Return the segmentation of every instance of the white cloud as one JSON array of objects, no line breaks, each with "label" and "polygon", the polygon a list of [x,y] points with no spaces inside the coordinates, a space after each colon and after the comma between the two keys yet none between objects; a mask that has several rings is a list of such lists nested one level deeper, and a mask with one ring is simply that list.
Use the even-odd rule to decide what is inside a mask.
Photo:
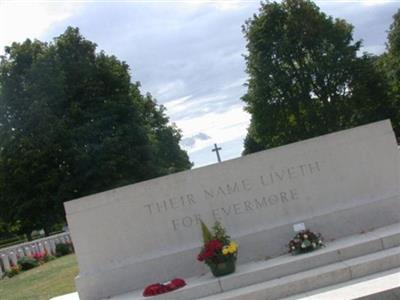
[{"label": "white cloud", "polygon": [[392,0],[361,0],[362,4],[369,6],[374,5],[378,5],[387,4],[392,2],[396,2]]},{"label": "white cloud", "polygon": [[197,8],[204,5],[212,5],[216,8],[220,10],[234,10],[239,9],[244,6],[255,2],[251,0],[182,0],[180,1],[172,1],[176,3],[181,3],[186,5],[192,8]]},{"label": "white cloud", "polygon": [[[230,98],[226,95],[217,93],[218,94],[210,94],[205,96],[199,97],[195,97],[192,95],[188,95],[172,100],[162,103],[167,109],[167,113],[170,117],[172,122],[177,122],[180,120],[187,120],[200,115],[208,114],[212,110],[211,103],[219,103]],[[221,106],[224,104],[220,104]]]},{"label": "white cloud", "polygon": [[187,104],[185,104],[187,100],[188,100],[193,96],[189,95],[187,96],[186,96],[164,103],[164,105],[167,109],[167,114],[169,115],[178,113],[183,111],[187,109]]},{"label": "white cloud", "polygon": [[318,0],[315,2],[319,5],[327,3],[338,4],[343,3],[341,4],[348,3],[355,3],[368,6],[378,5],[394,3],[395,2],[399,2],[399,0]]},{"label": "white cloud", "polygon": [[14,1],[2,0],[0,3],[0,53],[2,53],[6,45],[10,45],[13,41],[21,42],[28,38],[32,39],[39,38],[56,23],[66,20],[80,10],[83,4],[78,2],[46,1]]},{"label": "white cloud", "polygon": [[242,77],[224,86],[223,87],[224,90],[234,88],[243,86],[247,81],[249,79],[246,77]]},{"label": "white cloud", "polygon": [[246,1],[240,0],[242,1],[229,0],[231,1],[225,0],[215,0],[217,1],[213,1],[218,9],[223,10],[231,10],[240,9],[244,5],[250,3],[250,1]]},{"label": "white cloud", "polygon": [[175,94],[183,91],[185,87],[185,84],[183,80],[182,80],[179,79],[174,81],[162,84],[158,87],[156,93],[156,97],[162,97],[164,98],[171,94]]},{"label": "white cloud", "polygon": [[233,140],[239,138],[243,138],[246,134],[250,119],[249,114],[243,110],[242,106],[237,106],[223,113],[217,113],[213,112],[200,116],[189,119],[181,120],[176,121],[177,126],[182,130],[184,137],[190,137],[200,132],[202,132],[211,137],[210,139],[196,141],[195,147],[186,150],[191,153],[210,146],[214,143],[221,143]]}]

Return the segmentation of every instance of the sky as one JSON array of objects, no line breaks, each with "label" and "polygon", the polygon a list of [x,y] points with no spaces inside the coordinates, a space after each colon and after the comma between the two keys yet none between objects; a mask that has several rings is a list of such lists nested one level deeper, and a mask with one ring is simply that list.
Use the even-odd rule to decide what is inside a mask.
[{"label": "sky", "polygon": [[[14,41],[21,42],[27,38],[48,41],[63,33],[67,26],[79,27],[84,36],[98,45],[98,50],[117,57],[130,65],[132,81],[140,81],[142,93],[151,93],[159,103],[165,106],[171,122],[176,124],[182,130],[183,138],[181,144],[188,154],[195,167],[216,163],[217,157],[211,150],[216,142],[222,149],[220,153],[222,160],[226,160],[239,157],[243,149],[243,141],[251,118],[244,110],[244,105],[240,98],[246,93],[247,76],[245,69],[246,42],[241,29],[245,21],[259,10],[260,0],[171,1],[172,0],[108,1],[62,0],[44,1],[0,0],[0,55],[5,47]],[[314,1],[323,12],[336,18],[342,18],[354,25],[354,40],[363,40],[363,51],[376,54],[384,52],[388,29],[392,21],[392,17],[400,7],[400,0],[390,0],[328,1]]]}]

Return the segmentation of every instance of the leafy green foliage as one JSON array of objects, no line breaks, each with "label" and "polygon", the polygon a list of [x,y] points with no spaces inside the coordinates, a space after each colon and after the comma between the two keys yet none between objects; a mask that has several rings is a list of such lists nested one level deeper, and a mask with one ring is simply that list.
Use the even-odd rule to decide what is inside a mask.
[{"label": "leafy green foliage", "polygon": [[220,222],[216,221],[212,228],[213,234],[214,232],[213,239],[216,239],[222,242],[224,246],[225,245],[229,245],[230,241],[230,236],[226,233],[226,229],[224,228]]},{"label": "leafy green foliage", "polygon": [[47,234],[53,225],[64,219],[63,201],[190,168],[191,164],[185,151],[181,150],[178,143],[181,137],[179,130],[169,124],[163,107],[157,105],[150,95],[142,95],[137,84],[132,84],[128,64],[118,60],[115,56],[108,56],[104,52],[96,53],[96,45],[82,36],[77,28],[69,28],[50,44],[30,40],[20,43],[14,43],[6,49],[6,54],[0,61],[0,191],[1,216],[6,224],[18,224],[21,231],[28,234],[34,229],[44,228]]},{"label": "leafy green foliage", "polygon": [[18,264],[21,268],[21,270],[25,271],[36,267],[39,265],[38,261],[31,257],[25,256],[18,259]]},{"label": "leafy green foliage", "polygon": [[251,124],[245,142],[245,154],[301,140],[339,130],[391,117],[394,127],[398,127],[397,117],[398,105],[390,100],[387,94],[387,86],[383,73],[376,68],[376,58],[369,55],[356,56],[361,46],[361,41],[353,42],[352,32],[353,27],[345,21],[328,17],[313,3],[307,0],[285,0],[279,3],[273,2],[262,3],[258,14],[247,21],[243,29],[247,42],[247,48],[249,53],[246,57],[247,69],[249,75],[248,92],[242,97],[251,116]]},{"label": "leafy green foliage", "polygon": [[225,229],[219,221],[215,221],[215,222],[210,232],[209,227],[202,221],[201,220],[201,225],[203,240],[204,244],[206,244],[212,240],[218,240],[224,245],[228,245],[230,242],[230,236],[228,235],[227,234]]},{"label": "leafy green foliage", "polygon": [[43,259],[43,262],[47,263],[48,262],[56,259],[56,257],[52,255],[45,255]]},{"label": "leafy green foliage", "polygon": [[70,254],[72,251],[71,247],[67,244],[63,243],[60,243],[56,245],[56,256],[58,257]]},{"label": "leafy green foliage", "polygon": [[203,239],[203,243],[206,244],[213,239],[213,236],[210,231],[206,224],[202,221],[201,222],[201,226]]},{"label": "leafy green foliage", "polygon": [[19,266],[12,266],[10,269],[5,272],[5,275],[9,278],[11,278],[20,273],[20,271],[21,271]]},{"label": "leafy green foliage", "polygon": [[[393,17],[393,22],[390,27],[388,34],[387,51],[379,58],[378,65],[380,69],[384,74],[386,80],[388,84],[388,89],[389,97],[393,103],[400,103],[400,8]],[[399,142],[400,140],[400,129],[397,127],[395,130]],[[399,110],[396,110],[396,120],[400,119]]]}]

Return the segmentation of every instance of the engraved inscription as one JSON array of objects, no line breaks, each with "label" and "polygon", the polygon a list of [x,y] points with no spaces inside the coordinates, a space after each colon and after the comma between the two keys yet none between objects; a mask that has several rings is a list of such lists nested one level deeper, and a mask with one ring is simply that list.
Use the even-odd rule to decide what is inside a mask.
[{"label": "engraved inscription", "polygon": [[[321,163],[317,161],[307,163],[269,170],[263,174],[253,176],[251,181],[248,177],[217,185],[202,188],[202,194],[189,193],[175,196],[148,203],[143,206],[148,215],[157,218],[157,215],[182,210],[194,212],[190,215],[182,214],[182,217],[175,217],[170,220],[170,225],[174,231],[191,228],[199,225],[203,216],[199,213],[196,213],[196,207],[203,201],[215,203],[210,211],[201,213],[212,216],[216,220],[221,220],[226,218],[263,212],[279,205],[288,205],[292,202],[299,200],[300,196],[295,186],[296,182],[305,177],[314,176],[321,172]],[[282,184],[290,183],[290,187],[285,188]],[[256,194],[252,191],[259,191]],[[215,207],[219,202],[220,206]],[[245,198],[241,201],[237,199]]]}]

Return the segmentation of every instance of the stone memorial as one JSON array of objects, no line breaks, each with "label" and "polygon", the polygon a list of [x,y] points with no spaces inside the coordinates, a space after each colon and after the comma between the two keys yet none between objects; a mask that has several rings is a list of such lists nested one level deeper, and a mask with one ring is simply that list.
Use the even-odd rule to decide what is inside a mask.
[{"label": "stone memorial", "polygon": [[239,264],[277,256],[286,252],[286,244],[294,234],[294,224],[304,223],[306,227],[322,232],[327,240],[336,239],[400,222],[399,153],[393,131],[389,121],[383,121],[264,151],[236,159],[135,184],[70,201],[65,203],[66,214],[79,265],[80,273],[76,279],[76,285],[81,300],[101,299],[143,288],[152,282],[165,282],[177,277],[195,276],[208,271],[204,265],[195,260],[202,242],[199,220],[211,225],[216,220],[221,221],[231,235],[239,244]]},{"label": "stone memorial", "polygon": [[11,270],[10,260],[9,259],[7,255],[1,254],[0,256],[4,270],[7,271]]},{"label": "stone memorial", "polygon": [[17,256],[15,252],[10,252],[9,254],[9,258],[13,266],[17,266],[18,264],[18,262],[17,264],[18,260]]}]

